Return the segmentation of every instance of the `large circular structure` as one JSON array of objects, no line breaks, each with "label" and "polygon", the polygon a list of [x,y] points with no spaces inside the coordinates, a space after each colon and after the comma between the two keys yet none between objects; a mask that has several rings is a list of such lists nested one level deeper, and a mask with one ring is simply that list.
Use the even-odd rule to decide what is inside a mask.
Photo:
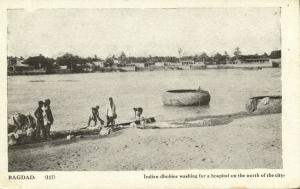
[{"label": "large circular structure", "polygon": [[202,90],[184,89],[180,89],[182,90],[169,90],[163,93],[162,97],[163,103],[164,105],[173,106],[189,106],[204,105],[208,105],[210,101],[210,95],[208,91]]}]

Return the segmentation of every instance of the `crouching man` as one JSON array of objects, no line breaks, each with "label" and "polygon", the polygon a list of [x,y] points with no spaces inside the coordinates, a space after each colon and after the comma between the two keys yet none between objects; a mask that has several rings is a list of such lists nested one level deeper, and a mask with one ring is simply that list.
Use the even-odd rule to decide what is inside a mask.
[{"label": "crouching man", "polygon": [[97,107],[93,107],[92,110],[92,115],[89,117],[88,122],[88,127],[89,127],[91,122],[93,121],[94,122],[94,126],[97,126],[98,119],[99,120],[101,125],[105,124],[104,123],[104,121],[100,118],[99,113],[99,106],[95,106]]}]

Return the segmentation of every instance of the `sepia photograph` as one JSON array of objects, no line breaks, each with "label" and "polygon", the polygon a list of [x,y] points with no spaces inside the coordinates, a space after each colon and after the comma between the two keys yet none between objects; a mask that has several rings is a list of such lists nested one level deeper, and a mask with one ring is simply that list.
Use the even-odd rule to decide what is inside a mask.
[{"label": "sepia photograph", "polygon": [[282,122],[281,7],[201,7],[195,8],[70,8],[7,9],[7,132],[8,172],[39,171],[121,171],[164,170],[261,169],[283,169]]}]

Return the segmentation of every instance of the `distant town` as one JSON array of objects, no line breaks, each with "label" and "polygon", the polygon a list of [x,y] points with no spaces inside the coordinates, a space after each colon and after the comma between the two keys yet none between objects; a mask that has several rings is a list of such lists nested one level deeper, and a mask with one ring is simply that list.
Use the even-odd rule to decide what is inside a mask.
[{"label": "distant town", "polygon": [[41,54],[37,56],[32,56],[27,58],[11,56],[7,57],[7,66],[8,75],[28,75],[51,74],[83,73],[100,72],[118,72],[141,71],[175,70],[186,70],[209,69],[219,69],[242,68],[256,68],[260,69],[263,67],[281,67],[281,50],[272,51],[270,54],[265,53],[260,55],[256,54],[248,55],[243,55],[238,46],[234,51],[233,56],[229,56],[226,50],[223,54],[217,53],[209,57],[206,53],[190,56],[182,55],[182,49],[178,50],[179,57],[171,56],[152,56],[144,57],[126,56],[125,52],[123,52],[118,56],[115,55],[102,59],[96,56],[84,58],[73,54],[67,53],[56,58],[48,58]]}]

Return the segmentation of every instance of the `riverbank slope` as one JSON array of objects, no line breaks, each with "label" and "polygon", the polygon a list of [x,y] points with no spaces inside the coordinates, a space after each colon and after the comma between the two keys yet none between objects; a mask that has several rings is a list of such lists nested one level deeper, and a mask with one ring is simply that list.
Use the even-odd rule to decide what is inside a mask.
[{"label": "riverbank slope", "polygon": [[101,138],[94,136],[90,138],[80,139],[64,144],[53,144],[43,145],[27,148],[27,147],[10,149],[8,153],[9,161],[9,171],[47,171],[54,170],[58,171],[87,170],[101,171],[114,170],[160,170],[164,169],[168,170],[173,169],[225,169],[282,168],[281,114],[271,114],[258,116],[239,118],[225,125],[220,125],[208,127],[177,128],[171,129],[126,129],[115,132],[107,137]]}]

